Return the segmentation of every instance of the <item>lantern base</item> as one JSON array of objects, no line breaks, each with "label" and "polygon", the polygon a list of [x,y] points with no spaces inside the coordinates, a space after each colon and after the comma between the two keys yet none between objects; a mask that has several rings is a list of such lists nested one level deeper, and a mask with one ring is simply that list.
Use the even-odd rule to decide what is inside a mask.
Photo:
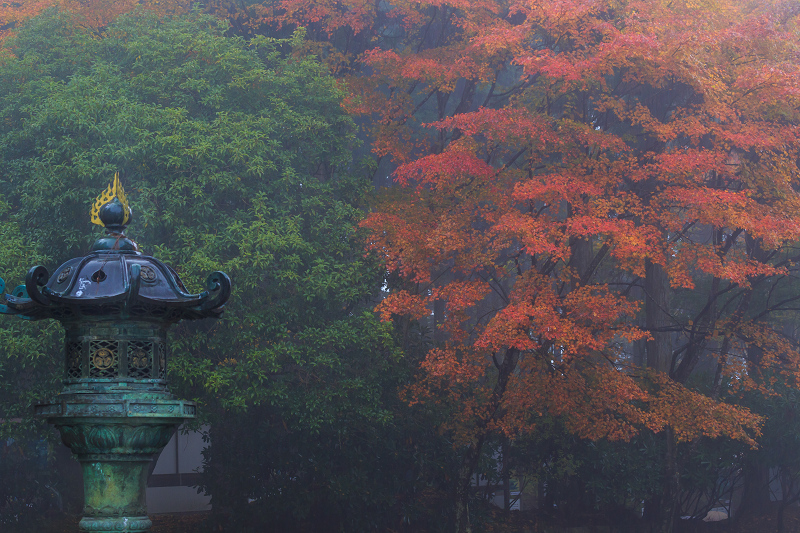
[{"label": "lantern base", "polygon": [[168,392],[133,390],[124,392],[63,392],[53,402],[36,405],[36,412],[59,430],[62,440],[73,452],[82,466],[84,486],[84,516],[80,522],[79,531],[85,533],[147,533],[153,524],[147,516],[146,499],[147,478],[151,461],[167,444],[177,426],[196,416],[196,407],[193,402],[178,400]]},{"label": "lantern base", "polygon": [[149,532],[153,522],[146,516],[137,516],[135,517],[95,518],[89,517],[85,517],[80,521],[79,530],[82,533],[117,533],[121,532],[140,533],[144,533]]}]

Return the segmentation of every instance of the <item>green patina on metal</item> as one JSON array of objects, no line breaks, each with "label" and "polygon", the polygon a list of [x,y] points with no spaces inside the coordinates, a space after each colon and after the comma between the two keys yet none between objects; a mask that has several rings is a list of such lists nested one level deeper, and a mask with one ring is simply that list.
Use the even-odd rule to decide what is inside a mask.
[{"label": "green patina on metal", "polygon": [[[118,177],[93,204],[92,221],[106,227],[106,235],[98,239],[87,256],[68,260],[51,276],[44,266],[35,266],[28,272],[25,283],[6,296],[6,305],[0,305],[0,312],[31,320],[58,319],[65,328],[64,360],[64,388],[55,399],[35,406],[36,414],[57,427],[64,442],[82,464],[85,496],[84,514],[79,527],[82,532],[148,532],[151,526],[146,510],[145,491],[150,462],[168,442],[176,426],[196,416],[195,403],[178,399],[167,390],[167,328],[181,320],[219,317],[230,294],[231,282],[223,272],[213,272],[206,281],[207,291],[190,295],[172,267],[141,253],[137,244],[123,233],[133,216]],[[5,283],[0,278],[0,293]]]}]

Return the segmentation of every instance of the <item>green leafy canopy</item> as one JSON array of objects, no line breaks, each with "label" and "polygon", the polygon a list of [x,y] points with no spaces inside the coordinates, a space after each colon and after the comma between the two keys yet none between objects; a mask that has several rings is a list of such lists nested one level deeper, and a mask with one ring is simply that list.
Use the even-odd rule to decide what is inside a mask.
[{"label": "green leafy canopy", "polygon": [[[69,257],[85,254],[92,239],[88,214],[91,201],[119,170],[135,214],[129,233],[145,251],[174,266],[190,288],[197,291],[210,270],[223,270],[231,276],[235,290],[222,321],[174,327],[170,373],[177,391],[225,408],[267,403],[291,411],[284,416],[307,428],[332,422],[344,411],[381,419],[374,396],[380,393],[364,373],[377,372],[397,358],[388,330],[366,312],[368,299],[380,289],[381,270],[363,252],[355,227],[362,214],[360,203],[369,183],[356,176],[350,154],[355,139],[353,122],[340,108],[341,92],[313,57],[292,57],[292,47],[303,39],[299,32],[291,40],[226,38],[226,24],[198,13],[167,21],[142,13],[121,18],[99,35],[73,23],[67,14],[52,11],[31,20],[11,43],[12,55],[0,63],[0,229],[7,234],[6,243],[20,243],[3,259],[3,277],[21,276],[19,269],[32,255],[52,268]],[[55,359],[60,349],[51,342],[40,350]],[[0,368],[12,366],[8,352],[0,358]]]}]

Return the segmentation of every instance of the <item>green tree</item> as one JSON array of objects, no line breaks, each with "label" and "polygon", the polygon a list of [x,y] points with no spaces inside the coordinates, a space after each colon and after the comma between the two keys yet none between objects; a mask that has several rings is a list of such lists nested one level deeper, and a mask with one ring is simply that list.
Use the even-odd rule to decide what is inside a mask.
[{"label": "green tree", "polygon": [[[375,259],[365,256],[357,228],[369,183],[350,158],[355,141],[353,121],[341,110],[341,91],[313,57],[294,57],[291,51],[303,41],[301,31],[288,40],[225,37],[226,24],[198,13],[166,21],[144,13],[123,17],[100,32],[82,28],[67,15],[52,11],[30,20],[8,44],[13,54],[0,62],[0,230],[8,229],[2,276],[19,278],[34,257],[52,268],[67,258],[85,254],[92,239],[88,214],[91,201],[119,170],[135,215],[129,234],[149,253],[174,266],[192,291],[210,270],[229,273],[235,289],[222,320],[174,327],[169,366],[173,392],[197,399],[213,428],[205,486],[219,512],[253,509],[280,510],[285,524],[324,520],[328,528],[358,528],[384,519],[376,511],[400,491],[392,476],[370,477],[375,467],[405,469],[403,457],[390,443],[400,430],[391,420],[402,363],[390,326],[378,322],[371,311],[384,274]],[[0,357],[3,374],[30,363],[52,389],[61,365],[57,334],[41,341],[34,330],[5,347]],[[27,415],[31,398],[2,395],[0,417]],[[14,337],[19,325],[3,322],[0,338]]]}]

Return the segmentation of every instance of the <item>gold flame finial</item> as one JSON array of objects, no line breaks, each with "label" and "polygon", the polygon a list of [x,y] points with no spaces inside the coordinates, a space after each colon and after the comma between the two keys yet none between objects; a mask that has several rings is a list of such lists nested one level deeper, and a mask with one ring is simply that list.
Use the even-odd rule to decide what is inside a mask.
[{"label": "gold flame finial", "polygon": [[127,201],[124,190],[119,180],[119,173],[116,171],[113,183],[108,186],[106,190],[97,197],[93,205],[91,213],[91,222],[98,225],[105,227],[105,225],[99,216],[100,210],[104,205],[110,202],[116,197],[122,205],[124,214],[122,225],[126,225],[130,219],[131,210]]}]

